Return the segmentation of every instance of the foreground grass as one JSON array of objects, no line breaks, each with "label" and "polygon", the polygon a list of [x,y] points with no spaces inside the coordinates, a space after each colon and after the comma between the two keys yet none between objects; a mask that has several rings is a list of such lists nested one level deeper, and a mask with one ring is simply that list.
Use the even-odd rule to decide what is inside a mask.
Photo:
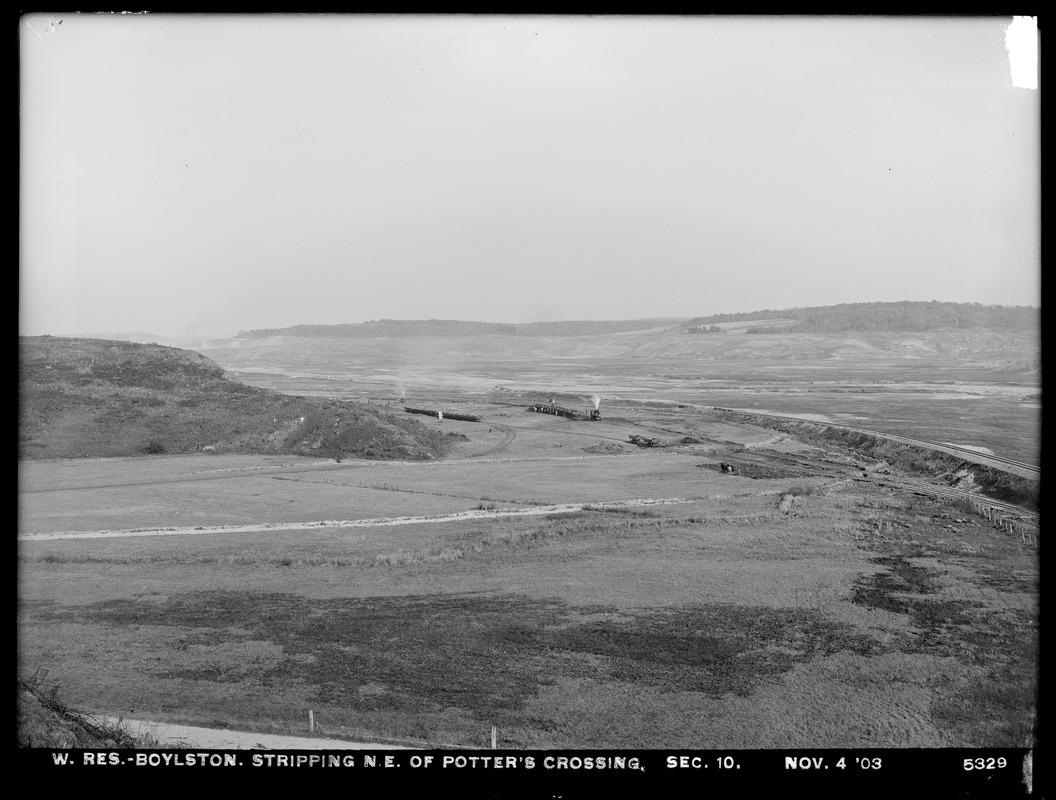
[{"label": "foreground grass", "polygon": [[16,734],[16,746],[57,749],[126,748],[156,748],[160,745],[156,738],[149,735],[133,735],[120,723],[97,720],[70,707],[64,702],[57,686],[45,687],[32,680],[17,679]]},{"label": "foreground grass", "polygon": [[1034,552],[970,519],[954,525],[947,508],[918,498],[911,505],[871,488],[873,496],[800,494],[795,517],[778,511],[780,494],[688,508],[649,509],[418,529],[396,550],[379,538],[340,558],[335,540],[287,538],[246,547],[245,539],[211,542],[211,553],[173,541],[126,541],[118,551],[100,543],[23,548],[20,658],[28,669],[47,664],[79,704],[103,712],[280,732],[302,731],[308,708],[328,735],[363,734],[486,747],[492,724],[507,747],[878,747],[1021,746],[1030,742],[1037,686],[1036,569]]}]

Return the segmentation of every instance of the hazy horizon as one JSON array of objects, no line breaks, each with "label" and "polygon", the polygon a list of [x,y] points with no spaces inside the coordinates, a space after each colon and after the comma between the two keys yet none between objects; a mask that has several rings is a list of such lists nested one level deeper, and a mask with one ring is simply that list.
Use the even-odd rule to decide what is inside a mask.
[{"label": "hazy horizon", "polygon": [[1040,111],[1037,91],[1013,87],[1004,32],[1012,17],[632,17],[285,15],[109,15],[25,14],[20,25],[21,123],[19,319],[20,334],[146,333],[163,337],[232,335],[240,330],[392,319],[435,319],[509,323],[666,318],[845,303],[915,300],[1040,307]]}]

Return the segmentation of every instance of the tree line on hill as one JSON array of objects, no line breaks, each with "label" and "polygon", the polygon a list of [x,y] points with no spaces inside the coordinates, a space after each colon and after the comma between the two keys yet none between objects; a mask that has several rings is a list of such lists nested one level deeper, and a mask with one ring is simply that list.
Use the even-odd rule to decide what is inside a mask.
[{"label": "tree line on hill", "polygon": [[992,328],[1026,330],[1040,327],[1040,310],[1030,306],[1008,306],[942,302],[904,301],[880,303],[856,303],[713,315],[694,318],[686,323],[686,332],[698,333],[717,332],[716,323],[761,321],[777,318],[795,320],[795,325],[747,327],[746,333],[776,333],[789,331],[819,333],[829,333],[853,331],[911,331],[920,332],[942,328]]}]

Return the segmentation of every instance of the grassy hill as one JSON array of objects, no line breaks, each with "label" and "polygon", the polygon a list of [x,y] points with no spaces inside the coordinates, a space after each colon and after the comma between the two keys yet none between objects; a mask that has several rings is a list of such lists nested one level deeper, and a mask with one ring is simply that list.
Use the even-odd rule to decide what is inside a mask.
[{"label": "grassy hill", "polygon": [[338,458],[345,457],[421,460],[440,457],[446,449],[444,437],[413,420],[387,415],[367,406],[317,398],[290,396],[233,381],[219,365],[199,353],[174,348],[119,341],[46,337],[20,337],[19,414],[19,458],[106,457],[201,451],[290,454]]},{"label": "grassy hill", "polygon": [[723,323],[760,323],[744,327],[747,333],[771,333],[779,321],[789,331],[819,333],[882,331],[920,332],[944,329],[988,328],[993,329],[1036,330],[1040,325],[1040,310],[1026,305],[1017,307],[968,303],[903,301],[897,302],[852,303],[826,306],[789,308],[777,311],[769,310],[715,315],[695,318],[686,323],[685,333],[705,333],[718,332],[724,328]]}]

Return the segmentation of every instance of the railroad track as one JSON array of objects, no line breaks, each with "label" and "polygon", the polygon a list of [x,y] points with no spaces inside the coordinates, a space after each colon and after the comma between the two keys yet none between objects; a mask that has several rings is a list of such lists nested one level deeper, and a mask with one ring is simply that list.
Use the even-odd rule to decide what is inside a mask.
[{"label": "railroad track", "polygon": [[908,439],[905,441],[914,442],[920,442],[938,448],[956,451],[959,453],[964,453],[991,461],[997,462],[1023,470],[1030,471],[1040,476],[1040,467],[1030,464],[986,453],[981,453],[972,449],[946,443],[942,442],[935,442],[928,440],[920,440]]}]

